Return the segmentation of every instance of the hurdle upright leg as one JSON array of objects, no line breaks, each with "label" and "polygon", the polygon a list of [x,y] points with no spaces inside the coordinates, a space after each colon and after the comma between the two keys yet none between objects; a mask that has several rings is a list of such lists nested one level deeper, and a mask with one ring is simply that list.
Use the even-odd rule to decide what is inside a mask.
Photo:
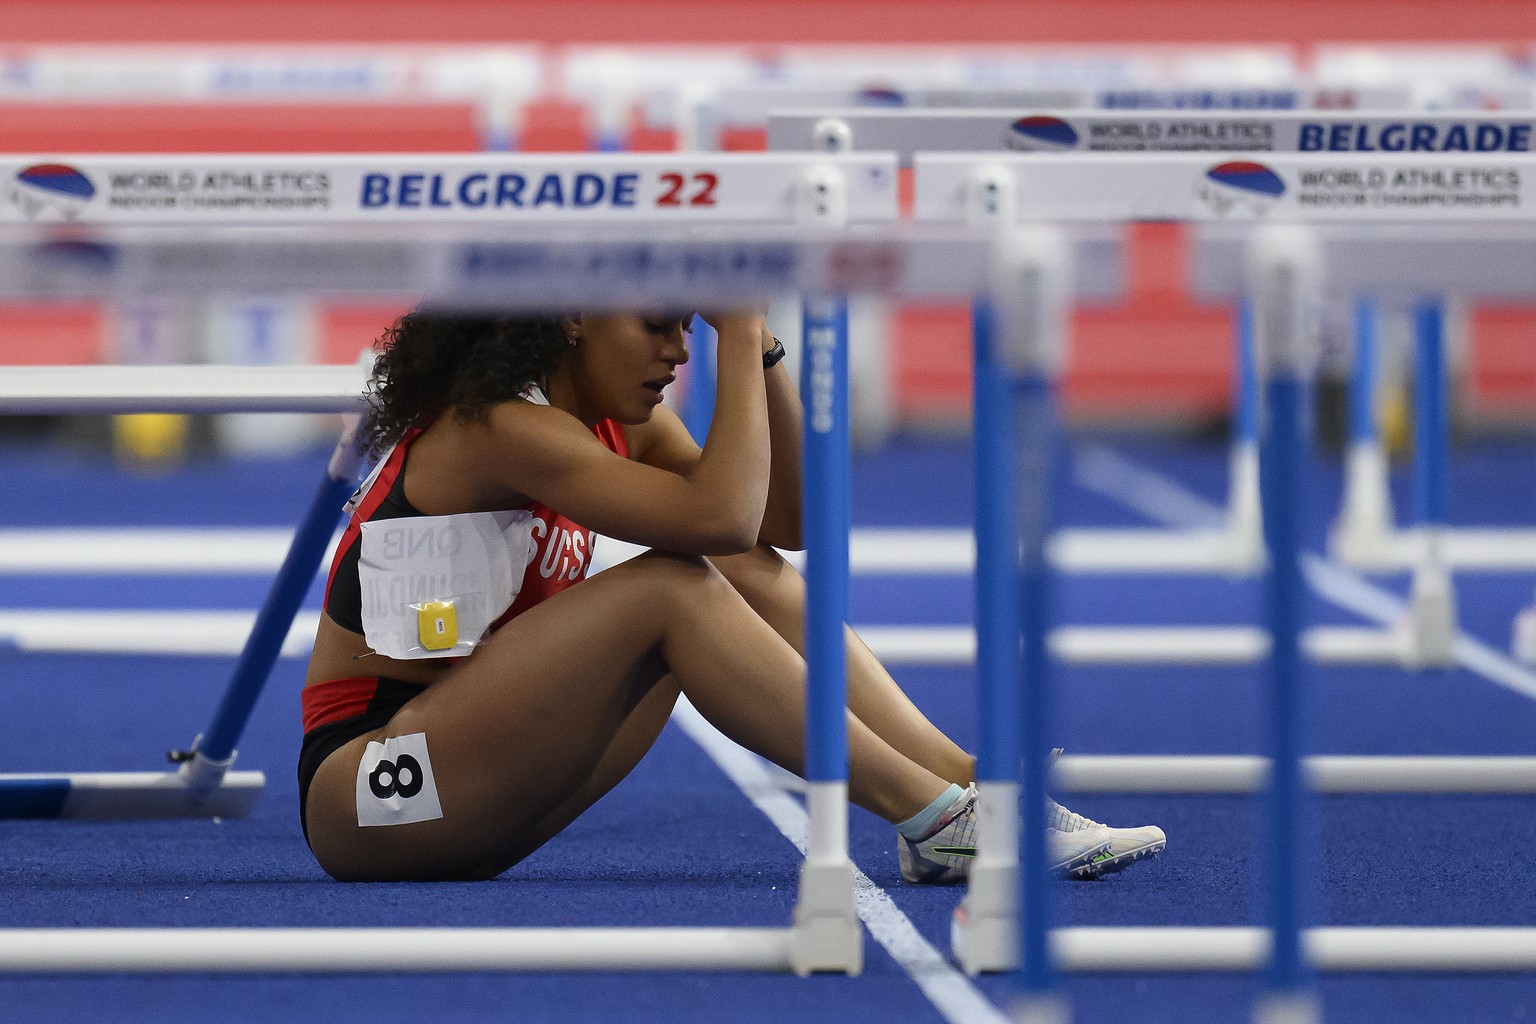
[{"label": "hurdle upright leg", "polygon": [[1339,559],[1364,568],[1389,568],[1395,564],[1392,543],[1395,526],[1388,484],[1388,465],[1376,418],[1376,394],[1380,372],[1379,311],[1375,301],[1363,295],[1355,299],[1352,312],[1353,361],[1349,387],[1348,444],[1345,456],[1344,490],[1339,519],[1331,534],[1329,543]]},{"label": "hurdle upright leg", "polygon": [[1238,309],[1237,368],[1237,400],[1232,430],[1233,435],[1229,456],[1229,493],[1225,528],[1226,562],[1228,570],[1234,573],[1253,573],[1263,565],[1262,516],[1259,493],[1259,386],[1255,368],[1253,310],[1251,303],[1244,300]]},{"label": "hurdle upright leg", "polygon": [[980,819],[977,852],[969,878],[967,895],[955,913],[950,940],[955,957],[967,973],[1013,970],[1018,966],[1019,783],[1021,706],[1019,688],[1021,609],[1018,575],[1016,510],[1019,506],[1012,441],[1015,433],[1011,382],[997,355],[997,323],[993,303],[983,299],[973,304],[974,393],[973,408],[976,505],[976,566],[975,570],[978,702],[981,714],[976,776]]},{"label": "hurdle upright leg", "polygon": [[1415,356],[1413,489],[1415,519],[1422,538],[1422,550],[1414,572],[1408,621],[1408,661],[1417,667],[1448,667],[1455,664],[1454,645],[1457,629],[1457,617],[1453,586],[1443,551],[1448,480],[1447,467],[1450,439],[1443,300],[1425,297],[1415,304],[1413,315]]},{"label": "hurdle upright leg", "polygon": [[1020,594],[1021,654],[1020,736],[1023,748],[1020,779],[1020,966],[1017,979],[1021,995],[1018,1018],[1023,1024],[1062,1024],[1070,1018],[1066,999],[1057,990],[1054,963],[1049,949],[1052,908],[1046,839],[1047,766],[1044,754],[1053,734],[1054,706],[1047,640],[1051,606],[1052,572],[1045,559],[1055,446],[1055,381],[1036,367],[1015,380],[1012,391],[1017,408],[1015,430],[1021,498],[1018,515],[1019,570],[1016,585]]},{"label": "hurdle upright leg", "polygon": [[1057,385],[1065,354],[1071,277],[1070,249],[1060,229],[1033,225],[1019,230],[1007,243],[1002,262],[1001,286],[1011,292],[1005,349],[1014,413],[1014,453],[1019,502],[1015,521],[1017,560],[1018,572],[1020,642],[1018,731],[1023,755],[1013,763],[1020,781],[1019,968],[1015,977],[1020,996],[1013,1010],[1021,1024],[1063,1024],[1070,1019],[1070,1006],[1057,987],[1050,945],[1051,888],[1046,845],[1047,751],[1054,732],[1053,680],[1047,642],[1051,616],[1053,571],[1047,557],[1054,472]]},{"label": "hurdle upright leg", "polygon": [[1307,592],[1301,573],[1299,509],[1304,508],[1304,393],[1315,359],[1306,321],[1316,299],[1319,258],[1303,229],[1270,228],[1256,236],[1253,260],[1258,366],[1267,404],[1268,428],[1264,438],[1261,487],[1268,558],[1264,581],[1265,607],[1273,640],[1265,678],[1267,730],[1272,762],[1268,800],[1269,884],[1267,906],[1272,932],[1268,990],[1255,1007],[1255,1024],[1314,1024],[1320,1017],[1303,948],[1303,931],[1310,896],[1307,853],[1310,842],[1307,784],[1300,765],[1307,734],[1307,669],[1301,651],[1302,605]]},{"label": "hurdle upright leg", "polygon": [[851,475],[847,393],[847,307],[844,301],[812,297],[806,301],[804,323],[806,355],[801,378],[802,405],[806,411],[803,531],[806,543],[806,613],[805,646],[807,667],[806,756],[808,846],[795,913],[795,972],[834,971],[856,974],[862,970],[862,933],[853,901],[853,867],[848,851],[848,768],[845,623],[847,619],[848,565]]}]

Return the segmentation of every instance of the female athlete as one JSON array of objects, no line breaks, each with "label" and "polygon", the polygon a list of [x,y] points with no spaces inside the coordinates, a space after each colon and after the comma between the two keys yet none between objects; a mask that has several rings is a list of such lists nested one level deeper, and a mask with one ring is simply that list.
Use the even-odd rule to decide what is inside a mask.
[{"label": "female athlete", "polygon": [[[627,775],[655,741],[681,693],[726,736],[792,772],[801,772],[804,738],[803,581],[775,550],[801,547],[800,406],[777,343],[757,312],[706,315],[718,334],[716,406],[707,443],[700,449],[661,397],[688,355],[687,316],[608,312],[545,318],[451,316],[416,310],[400,319],[380,342],[365,432],[383,459],[358,494],[331,572],[303,698],[305,736],[299,764],[302,820],[308,842],[323,870],[342,880],[488,879],[507,870],[551,839]],[[863,643],[848,631],[849,799],[895,825],[903,877],[914,883],[954,883],[966,877],[976,828],[974,760],[922,716]],[[1112,829],[1052,806],[1051,861],[1061,877],[1094,878],[1162,849],[1159,829]],[[644,546],[648,552],[587,578],[594,532]]]}]

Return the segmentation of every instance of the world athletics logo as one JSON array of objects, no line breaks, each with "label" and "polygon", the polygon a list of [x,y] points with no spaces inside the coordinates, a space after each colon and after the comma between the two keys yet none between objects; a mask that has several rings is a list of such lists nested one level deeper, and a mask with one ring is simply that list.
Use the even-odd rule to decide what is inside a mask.
[{"label": "world athletics logo", "polygon": [[2,195],[29,220],[61,220],[70,221],[76,219],[96,193],[96,187],[87,176],[75,168],[61,164],[35,164],[22,169],[12,180],[4,185]]},{"label": "world athletics logo", "polygon": [[1262,217],[1279,201],[1286,189],[1285,183],[1273,170],[1259,163],[1247,161],[1229,161],[1210,167],[1196,184],[1196,194],[1217,216],[1225,216],[1234,210],[1245,211],[1256,217]]},{"label": "world athletics logo", "polygon": [[1076,148],[1080,140],[1079,134],[1070,123],[1058,117],[1046,115],[1034,115],[1018,119],[1010,125],[1004,141],[1008,149],[1030,152],[1062,152]]}]

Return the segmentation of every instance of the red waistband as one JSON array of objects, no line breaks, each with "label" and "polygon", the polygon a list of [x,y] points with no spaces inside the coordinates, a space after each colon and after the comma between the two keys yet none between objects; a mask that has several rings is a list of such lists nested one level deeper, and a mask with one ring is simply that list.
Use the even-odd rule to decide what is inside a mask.
[{"label": "red waistband", "polygon": [[379,684],[379,677],[353,677],[314,683],[305,687],[301,693],[303,731],[307,733],[319,727],[363,714],[375,695]]}]

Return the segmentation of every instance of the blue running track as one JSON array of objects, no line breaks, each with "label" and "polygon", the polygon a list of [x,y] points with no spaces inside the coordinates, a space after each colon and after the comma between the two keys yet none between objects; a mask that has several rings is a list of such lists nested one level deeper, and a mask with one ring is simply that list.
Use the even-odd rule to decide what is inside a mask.
[{"label": "blue running track", "polygon": [[[298,828],[294,774],[302,661],[283,659],[241,745],[240,768],[266,771],[269,785],[251,819],[218,823],[0,822],[0,926],[786,925],[799,867],[794,847],[676,724],[628,781],[526,864],[488,884],[351,885],[329,881],[309,857]],[[861,978],[707,974],[268,976],[0,976],[0,1021],[19,1023],[234,1021],[694,1022],[972,1023],[1009,1002],[1006,978],[977,979],[979,1003],[934,1001],[916,981],[948,976],[909,947],[903,964],[872,938]],[[1316,924],[1536,925],[1536,805],[1529,797],[1346,797],[1320,799]],[[0,648],[0,771],[153,769],[204,726],[234,659],[20,654]],[[320,477],[326,453],[250,463],[196,461],[168,476],[140,477],[61,446],[0,447],[0,527],[292,527]],[[1170,846],[1161,858],[1104,882],[1056,886],[1059,924],[1258,924],[1259,802],[1249,797],[1092,797],[1067,802],[1096,819],[1164,826]],[[1318,754],[1530,754],[1536,751],[1536,701],[1470,672],[1333,667],[1316,671]],[[1072,753],[1257,753],[1257,673],[1235,668],[1077,668],[1060,670],[1060,743]],[[1328,975],[1320,982],[1327,1020],[1360,1024],[1536,1021],[1536,976]],[[970,518],[969,447],[962,441],[907,440],[855,461],[854,507],[857,526],[955,527]],[[1206,578],[1074,577],[1060,586],[1059,623],[1242,624],[1257,621],[1258,584]],[[266,586],[261,577],[63,576],[0,574],[0,609],[255,609]],[[1260,979],[1246,975],[1078,976],[1066,980],[1078,1021],[1245,1022]],[[1527,447],[1488,444],[1461,450],[1453,462],[1453,521],[1530,525],[1536,463]],[[961,624],[972,620],[971,580],[955,575],[855,579],[851,617],[860,625]],[[943,954],[959,891],[914,888],[900,882],[890,827],[857,809],[852,814],[853,859],[929,944]],[[1463,630],[1504,652],[1514,614],[1533,599],[1529,573],[1459,576]],[[1225,450],[1141,440],[1111,443],[1120,454],[1215,503],[1225,494]],[[900,668],[895,674],[929,716],[964,744],[974,739],[978,712],[970,669]],[[1059,517],[1069,525],[1146,525],[1113,495],[1064,486]],[[1338,498],[1337,464],[1319,460],[1306,527],[1316,552]],[[1313,621],[1360,624],[1360,618],[1316,599]],[[1372,579],[1373,585],[1402,596],[1406,578]]]}]

